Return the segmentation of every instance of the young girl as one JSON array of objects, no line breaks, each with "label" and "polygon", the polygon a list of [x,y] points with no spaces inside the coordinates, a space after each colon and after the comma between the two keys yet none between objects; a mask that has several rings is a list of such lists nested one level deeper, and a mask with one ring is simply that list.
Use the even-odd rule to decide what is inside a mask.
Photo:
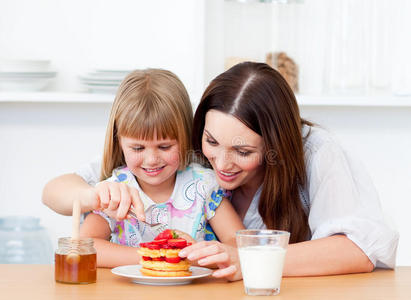
[{"label": "young girl", "polygon": [[[223,192],[219,188],[212,170],[190,162],[191,148],[192,110],[188,95],[181,81],[172,72],[156,69],[150,69],[142,71],[134,71],[126,77],[120,86],[112,108],[106,135],[101,176],[102,181],[97,186],[98,193],[109,200],[101,205],[106,208],[102,211],[95,211],[86,217],[81,228],[81,236],[94,238],[98,259],[97,264],[101,267],[112,267],[124,264],[138,263],[140,259],[135,248],[142,242],[151,241],[159,233],[167,228],[176,229],[196,240],[213,239],[214,233],[205,229],[207,221],[212,225],[218,238],[225,243],[234,244],[235,231],[243,227],[241,222],[229,202],[223,198]],[[143,206],[146,223],[133,218],[117,221],[113,212],[117,211],[116,202],[127,193],[127,186],[136,188]]]}]

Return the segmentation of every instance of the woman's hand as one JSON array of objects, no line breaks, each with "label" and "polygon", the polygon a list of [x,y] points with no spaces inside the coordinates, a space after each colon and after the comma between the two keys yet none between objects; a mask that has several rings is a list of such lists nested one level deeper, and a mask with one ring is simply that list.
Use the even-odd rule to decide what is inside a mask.
[{"label": "woman's hand", "polygon": [[179,256],[183,258],[187,257],[191,261],[197,261],[199,266],[205,266],[216,265],[219,269],[213,272],[215,278],[225,278],[230,281],[240,280],[242,277],[237,248],[235,247],[229,246],[216,241],[202,241],[185,248],[179,252]]},{"label": "woman's hand", "polygon": [[87,207],[92,207],[93,209],[102,210],[110,217],[120,220],[127,218],[129,210],[133,210],[136,215],[138,220],[145,221],[144,207],[139,195],[138,190],[124,183],[103,181],[88,191],[88,195],[84,195],[84,200],[88,202],[84,205]]},{"label": "woman's hand", "polygon": [[197,241],[193,239],[189,234],[179,230],[173,229],[174,233],[175,231],[179,237],[180,238],[181,238],[185,239],[188,243],[195,244],[196,242]]}]

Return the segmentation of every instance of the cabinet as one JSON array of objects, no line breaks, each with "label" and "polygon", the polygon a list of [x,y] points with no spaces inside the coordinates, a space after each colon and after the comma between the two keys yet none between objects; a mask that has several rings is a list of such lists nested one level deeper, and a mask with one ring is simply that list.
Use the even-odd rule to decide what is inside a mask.
[{"label": "cabinet", "polygon": [[397,1],[395,6],[388,0],[375,1],[363,0],[337,0],[333,1],[321,0],[299,1],[234,1],[212,0],[206,2],[205,15],[205,78],[207,82],[236,62],[244,60],[266,61],[267,54],[285,52],[298,66],[299,93],[305,95],[324,95],[332,97],[371,97],[375,95],[398,96],[411,96],[411,36],[402,34],[404,28],[411,28],[411,20],[407,17],[411,12],[411,4],[407,1]]}]

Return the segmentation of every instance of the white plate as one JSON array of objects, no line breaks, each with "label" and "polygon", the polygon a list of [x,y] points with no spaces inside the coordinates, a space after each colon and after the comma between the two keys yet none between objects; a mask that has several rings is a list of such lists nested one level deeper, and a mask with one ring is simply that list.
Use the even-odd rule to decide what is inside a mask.
[{"label": "white plate", "polygon": [[120,85],[120,84],[122,80],[107,80],[93,79],[89,79],[80,77],[81,82],[87,84],[96,84],[113,85]]},{"label": "white plate", "polygon": [[178,277],[159,277],[143,276],[140,272],[141,265],[127,265],[114,268],[110,271],[114,274],[121,276],[130,278],[135,283],[143,284],[148,285],[182,285],[191,283],[195,279],[209,276],[213,272],[210,269],[201,267],[190,267],[190,271],[192,272],[192,276]]},{"label": "white plate", "polygon": [[95,72],[101,74],[117,74],[115,75],[122,74],[127,74],[133,71],[135,69],[126,69],[122,70],[118,69],[95,69]]},{"label": "white plate", "polygon": [[0,71],[0,78],[51,78],[56,76],[57,72],[6,72]]},{"label": "white plate", "polygon": [[17,59],[0,59],[0,71],[5,72],[43,72],[48,71],[50,64],[50,60],[37,60]]},{"label": "white plate", "polygon": [[91,85],[85,84],[83,85],[90,93],[94,93],[111,94],[116,94],[117,92],[118,86],[108,85]]},{"label": "white plate", "polygon": [[27,92],[32,91],[39,91],[45,89],[52,79],[50,78],[1,78],[0,76],[0,90],[9,91],[23,91]]}]

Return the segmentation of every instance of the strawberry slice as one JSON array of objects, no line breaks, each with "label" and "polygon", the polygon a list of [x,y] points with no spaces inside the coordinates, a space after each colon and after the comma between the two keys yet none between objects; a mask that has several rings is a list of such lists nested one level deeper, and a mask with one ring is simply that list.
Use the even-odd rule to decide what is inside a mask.
[{"label": "strawberry slice", "polygon": [[165,259],[165,257],[159,257],[155,258],[152,258],[153,261],[164,261]]},{"label": "strawberry slice", "polygon": [[160,246],[162,247],[160,248],[165,249],[173,249],[173,247],[167,244],[164,244]]},{"label": "strawberry slice", "polygon": [[177,233],[170,229],[167,229],[165,230],[156,236],[154,240],[167,239],[165,240],[171,239],[178,238],[178,237]]},{"label": "strawberry slice", "polygon": [[151,260],[151,257],[143,256],[142,255],[142,259],[145,261]]},{"label": "strawberry slice", "polygon": [[165,239],[158,239],[160,240],[155,240],[150,243],[153,244],[154,244],[162,246],[163,245],[167,244],[167,240]]},{"label": "strawberry slice", "polygon": [[154,250],[158,250],[162,247],[160,245],[152,243],[152,242],[148,243],[147,242],[146,247],[149,249]]},{"label": "strawberry slice", "polygon": [[166,262],[171,263],[178,263],[182,260],[181,259],[180,257],[166,257],[165,260]]},{"label": "strawberry slice", "polygon": [[140,243],[140,248],[146,248],[148,243]]},{"label": "strawberry slice", "polygon": [[169,239],[167,242],[168,245],[173,247],[176,248],[181,249],[186,247],[187,245],[187,241],[184,239]]}]

